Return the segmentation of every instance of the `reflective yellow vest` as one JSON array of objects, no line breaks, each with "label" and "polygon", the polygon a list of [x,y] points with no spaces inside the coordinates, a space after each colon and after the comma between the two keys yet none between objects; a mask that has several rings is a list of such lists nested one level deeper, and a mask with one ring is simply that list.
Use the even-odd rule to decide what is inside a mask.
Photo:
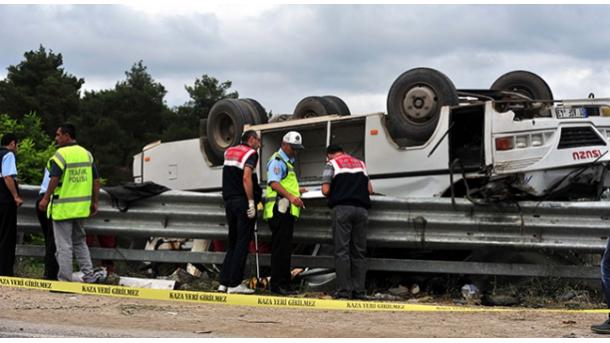
[{"label": "reflective yellow vest", "polygon": [[[280,181],[280,185],[289,193],[298,197],[300,196],[300,188],[293,165],[288,161],[284,160],[280,154],[277,152],[271,156],[270,160],[278,158],[282,160],[287,165],[287,175]],[[273,217],[273,209],[279,193],[272,189],[270,185],[267,185],[265,193],[265,203],[263,215],[263,219],[267,220]],[[298,218],[300,214],[300,208],[290,203],[290,212],[294,217]]]},{"label": "reflective yellow vest", "polygon": [[93,159],[90,153],[82,147],[77,145],[70,145],[58,149],[55,154],[48,162],[47,168],[51,171],[51,161],[55,162],[63,172],[58,185],[55,189],[52,199],[47,210],[48,217],[57,221],[89,217],[92,198],[93,186]]}]

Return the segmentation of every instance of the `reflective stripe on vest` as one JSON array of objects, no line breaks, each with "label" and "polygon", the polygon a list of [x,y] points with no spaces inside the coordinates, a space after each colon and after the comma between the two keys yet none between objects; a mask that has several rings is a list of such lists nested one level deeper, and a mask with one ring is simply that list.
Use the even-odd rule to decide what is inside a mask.
[{"label": "reflective stripe on vest", "polygon": [[[286,164],[288,171],[286,176],[280,181],[280,185],[289,193],[298,197],[300,196],[300,188],[293,165],[289,162],[283,159],[277,151],[275,154],[271,156],[270,160],[277,158],[281,159]],[[278,197],[278,193],[269,185],[267,185],[265,193],[265,202],[263,215],[263,219],[267,220],[273,217],[273,209]],[[290,212],[294,217],[298,218],[300,214],[300,208],[290,203]]]},{"label": "reflective stripe on vest", "polygon": [[85,149],[77,145],[72,145],[59,148],[55,154],[49,161],[47,168],[51,170],[51,161],[55,162],[62,171],[59,185],[55,188],[53,198],[47,209],[49,217],[57,221],[89,217],[91,203],[93,183],[93,173],[92,171],[93,159],[90,153]]},{"label": "reflective stripe on vest", "polygon": [[330,160],[334,170],[333,178],[339,174],[348,173],[352,174],[359,173],[363,173],[368,176],[367,173],[365,163],[347,154],[344,154],[334,159]]},{"label": "reflective stripe on vest", "polygon": [[233,166],[243,170],[246,162],[251,155],[256,152],[256,151],[248,146],[244,145],[239,145],[237,146],[231,147],[226,150],[224,154],[224,166]]}]

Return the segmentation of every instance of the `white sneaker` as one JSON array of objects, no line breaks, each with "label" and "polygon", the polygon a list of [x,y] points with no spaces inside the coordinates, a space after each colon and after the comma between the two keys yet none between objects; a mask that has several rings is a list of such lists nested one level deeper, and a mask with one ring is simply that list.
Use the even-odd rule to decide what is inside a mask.
[{"label": "white sneaker", "polygon": [[219,292],[227,292],[227,286],[220,284],[217,290]]},{"label": "white sneaker", "polygon": [[235,287],[228,287],[227,289],[227,293],[250,294],[251,294],[255,292],[255,291],[242,284],[239,285]]}]

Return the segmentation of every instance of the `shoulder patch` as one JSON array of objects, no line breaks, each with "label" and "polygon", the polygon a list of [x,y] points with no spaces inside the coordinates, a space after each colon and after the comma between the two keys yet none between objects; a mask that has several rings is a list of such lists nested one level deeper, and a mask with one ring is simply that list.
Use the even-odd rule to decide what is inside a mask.
[{"label": "shoulder patch", "polygon": [[280,167],[277,164],[275,167],[274,165],[274,170],[273,170],[275,174],[279,175],[281,171]]}]

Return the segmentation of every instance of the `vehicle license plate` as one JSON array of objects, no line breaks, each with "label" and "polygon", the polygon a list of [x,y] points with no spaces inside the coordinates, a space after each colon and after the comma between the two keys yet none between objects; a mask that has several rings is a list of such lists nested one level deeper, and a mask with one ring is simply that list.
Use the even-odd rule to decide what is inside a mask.
[{"label": "vehicle license plate", "polygon": [[584,118],[587,117],[587,113],[585,109],[581,107],[558,107],[554,110],[556,111],[556,117],[559,119],[580,118]]}]

